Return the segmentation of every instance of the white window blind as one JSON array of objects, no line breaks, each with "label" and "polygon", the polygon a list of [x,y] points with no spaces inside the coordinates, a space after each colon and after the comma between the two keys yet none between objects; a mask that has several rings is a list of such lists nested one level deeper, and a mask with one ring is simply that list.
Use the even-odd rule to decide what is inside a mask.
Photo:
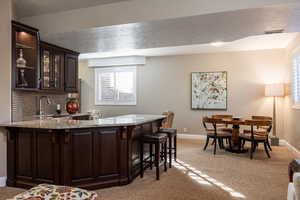
[{"label": "white window blind", "polygon": [[296,107],[300,108],[300,55],[298,55],[294,57],[293,64],[293,85],[292,90],[294,103],[294,107]]},{"label": "white window blind", "polygon": [[99,68],[95,69],[95,104],[98,105],[136,105],[136,67],[112,67],[110,68]]}]

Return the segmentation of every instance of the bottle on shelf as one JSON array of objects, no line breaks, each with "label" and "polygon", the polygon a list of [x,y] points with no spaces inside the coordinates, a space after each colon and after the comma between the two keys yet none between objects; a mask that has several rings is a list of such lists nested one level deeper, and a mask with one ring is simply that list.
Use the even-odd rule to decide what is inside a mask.
[{"label": "bottle on shelf", "polygon": [[16,60],[17,68],[20,68],[20,81],[19,86],[22,87],[27,87],[28,85],[27,81],[25,79],[25,70],[24,70],[26,67],[26,63],[27,63],[25,59],[23,57],[23,49],[20,49],[20,53],[18,59]]},{"label": "bottle on shelf", "polygon": [[23,54],[23,49],[20,49],[20,52],[19,57],[16,61],[18,69],[19,68],[26,68],[26,63],[28,62],[24,59]]}]

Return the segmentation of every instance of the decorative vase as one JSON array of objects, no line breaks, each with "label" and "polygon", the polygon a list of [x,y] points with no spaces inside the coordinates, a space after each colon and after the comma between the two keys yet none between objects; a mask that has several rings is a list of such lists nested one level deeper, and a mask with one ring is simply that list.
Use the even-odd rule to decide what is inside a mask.
[{"label": "decorative vase", "polygon": [[27,63],[25,59],[23,57],[23,51],[21,48],[20,51],[19,57],[16,61],[18,69],[19,68],[26,68],[26,63]]},{"label": "decorative vase", "polygon": [[78,99],[72,98],[70,98],[66,104],[66,111],[70,114],[75,114],[79,109],[79,104],[77,100]]},{"label": "decorative vase", "polygon": [[19,85],[18,83],[19,87],[27,87],[28,85],[27,81],[25,79],[25,74],[24,76],[25,70],[24,70],[26,67],[26,63],[27,63],[26,61],[23,57],[23,51],[24,50],[20,49],[20,53],[18,59],[16,60],[17,68],[20,68],[21,78],[20,76],[20,81]]}]

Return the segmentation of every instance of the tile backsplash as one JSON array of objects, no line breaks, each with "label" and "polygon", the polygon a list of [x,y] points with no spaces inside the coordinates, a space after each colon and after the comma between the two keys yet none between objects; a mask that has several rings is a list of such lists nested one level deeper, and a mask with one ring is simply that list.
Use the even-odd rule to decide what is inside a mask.
[{"label": "tile backsplash", "polygon": [[67,94],[58,94],[40,93],[26,92],[16,91],[12,91],[12,121],[14,122],[28,120],[33,120],[37,114],[39,102],[39,97],[42,96],[46,96],[50,98],[51,100],[51,104],[47,104],[46,99],[42,99],[42,106],[44,113],[49,114],[55,114],[56,112],[56,105],[59,104],[61,105],[61,109],[62,113],[66,113],[65,105],[67,101]]}]

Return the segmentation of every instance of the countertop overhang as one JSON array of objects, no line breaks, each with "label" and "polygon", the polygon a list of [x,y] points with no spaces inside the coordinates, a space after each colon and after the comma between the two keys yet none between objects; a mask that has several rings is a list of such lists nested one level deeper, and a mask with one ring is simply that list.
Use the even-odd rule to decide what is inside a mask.
[{"label": "countertop overhang", "polygon": [[128,115],[124,115],[113,117],[94,120],[75,120],[67,118],[58,118],[41,120],[25,121],[20,122],[0,123],[0,127],[13,128],[22,128],[45,129],[78,129],[85,128],[110,127],[129,126],[133,126],[143,124],[149,122],[166,118],[166,115],[157,115],[137,114],[132,114]]}]

